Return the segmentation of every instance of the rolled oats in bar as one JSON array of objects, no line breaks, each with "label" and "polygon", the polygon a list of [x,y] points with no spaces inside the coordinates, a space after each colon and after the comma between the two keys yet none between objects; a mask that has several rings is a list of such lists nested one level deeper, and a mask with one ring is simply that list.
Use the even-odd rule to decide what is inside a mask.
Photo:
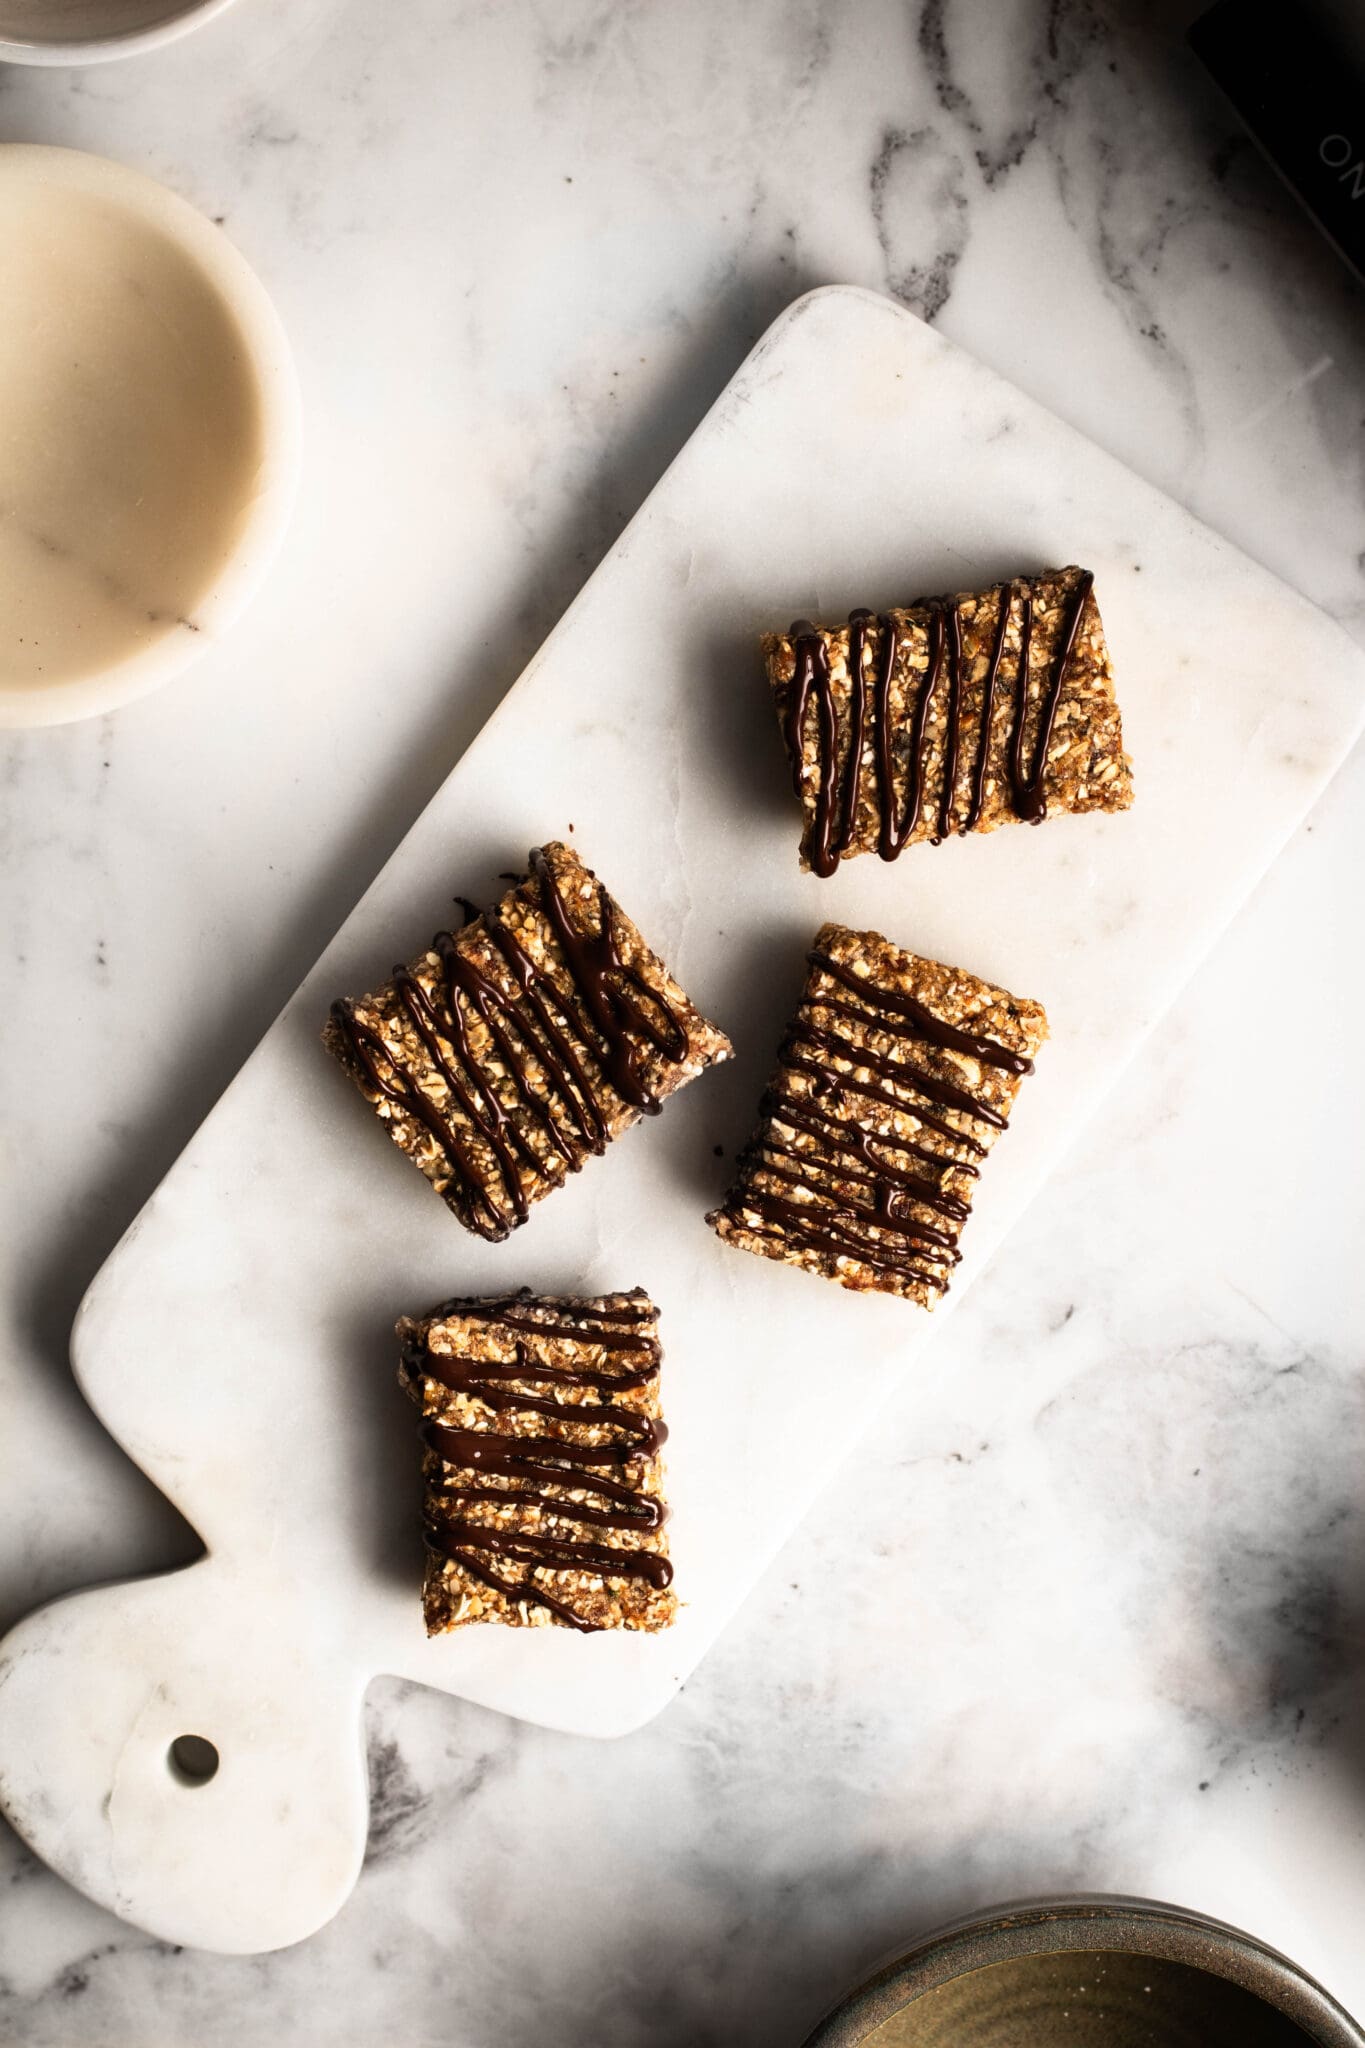
[{"label": "rolled oats in bar", "polygon": [[965,972],[905,952],[880,935],[826,923],[816,935],[803,997],[781,1047],[758,1123],[724,1203],[706,1219],[723,1240],[745,1250],[803,1268],[856,1290],[889,1292],[931,1309],[948,1287],[983,1161],[1006,1125],[1017,1091],[1048,1031],[1044,1010]]},{"label": "rolled oats in bar", "polygon": [[403,1384],[422,1412],[427,1560],[422,1604],[429,1635],[479,1623],[579,1630],[661,1630],[675,1619],[660,1450],[668,1434],[660,1414],[658,1313],[644,1291],[637,1290],[591,1298],[535,1297],[527,1291],[494,1299],[455,1299],[426,1317],[399,1321]]},{"label": "rolled oats in bar", "polygon": [[1126,755],[1110,660],[1090,572],[1071,566],[952,597],[926,599],[880,616],[856,610],[845,627],[820,627],[799,619],[786,634],[765,635],[762,647],[803,813],[801,864],[822,876],[833,875],[840,861],[873,851],[892,861],[909,845],[1065,813],[1126,810],[1133,801],[1131,762]]},{"label": "rolled oats in bar", "polygon": [[334,1003],[322,1036],[389,1131],[467,1229],[488,1240],[501,1240],[528,1216],[531,1207],[642,1116],[657,1113],[668,1096],[732,1050],[726,1037],[700,1014],[602,884],[567,845],[552,843],[531,853],[528,876],[458,933],[440,932],[426,951],[375,993]]}]

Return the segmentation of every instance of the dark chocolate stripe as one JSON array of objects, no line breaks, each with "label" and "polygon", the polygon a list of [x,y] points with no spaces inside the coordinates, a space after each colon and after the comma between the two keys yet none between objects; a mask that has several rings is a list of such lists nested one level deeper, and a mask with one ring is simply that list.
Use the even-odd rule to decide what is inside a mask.
[{"label": "dark chocolate stripe", "polygon": [[958,607],[952,606],[947,611],[949,691],[944,745],[945,756],[937,830],[931,837],[931,843],[938,844],[949,835],[959,764],[963,690],[961,621]]},{"label": "dark chocolate stripe", "polygon": [[[429,1538],[450,1557],[465,1561],[468,1550],[505,1556],[532,1567],[594,1572],[602,1578],[640,1578],[662,1590],[672,1582],[672,1563],[660,1553],[643,1550],[615,1550],[585,1541],[571,1541],[529,1532],[471,1523],[457,1516],[429,1525]],[[515,1598],[538,1601],[542,1591],[525,1582],[517,1588]]]},{"label": "dark chocolate stripe", "polygon": [[[874,1009],[883,1010],[914,1030],[914,1034],[944,1049],[962,1053],[982,1063],[1020,1076],[1033,1072],[1033,1062],[1026,1055],[1012,1051],[993,1040],[950,1025],[905,991],[889,989],[867,977],[857,976],[823,951],[812,949],[807,959]],[[821,1002],[819,994],[807,991],[806,1002]]]},{"label": "dark chocolate stripe", "polygon": [[832,846],[832,827],[837,771],[837,722],[828,649],[821,633],[809,621],[797,620],[790,629],[794,650],[795,664],[788,709],[787,732],[798,796],[802,794],[801,782],[807,709],[813,693],[816,707],[817,770],[815,822],[810,837],[809,856],[814,872],[826,878],[834,872],[839,859]]},{"label": "dark chocolate stripe", "polygon": [[609,1350],[641,1351],[658,1357],[659,1347],[655,1329],[657,1313],[649,1302],[628,1300],[614,1307],[602,1306],[554,1305],[560,1321],[543,1321],[526,1312],[543,1304],[527,1288],[509,1296],[488,1298],[455,1298],[442,1306],[433,1320],[466,1317],[485,1325],[496,1325],[521,1333],[596,1345]]},{"label": "dark chocolate stripe", "polygon": [[887,615],[880,620],[882,643],[874,683],[874,756],[879,814],[878,852],[883,860],[890,861],[897,857],[904,842],[904,834],[898,837],[894,825],[894,778],[890,702],[891,688],[899,652],[899,633],[894,621]]},{"label": "dark chocolate stripe", "polygon": [[[455,1355],[425,1350],[409,1363],[409,1369],[437,1381],[452,1391],[472,1393],[492,1406],[514,1407],[535,1405],[531,1397],[496,1400],[491,1391],[492,1383],[521,1381],[529,1376],[521,1365],[510,1363],[488,1363],[481,1366],[478,1386],[467,1377],[471,1361]],[[538,1384],[596,1388],[601,1391],[634,1389],[650,1383],[659,1373],[657,1353],[641,1368],[609,1372],[538,1365],[531,1377]],[[543,1412],[558,1413],[553,1406]],[[483,1391],[486,1382],[490,1391]]]},{"label": "dark chocolate stripe", "polygon": [[1048,751],[1065,674],[1072,653],[1084,608],[1093,588],[1093,575],[1084,571],[1076,587],[1064,629],[1054,656],[1049,684],[1040,715],[1031,773],[1023,774],[1024,726],[1026,713],[1032,609],[1031,599],[1024,598],[1025,627],[1015,710],[1015,727],[1009,756],[1013,808],[1022,820],[1037,824],[1046,817],[1045,781]]}]

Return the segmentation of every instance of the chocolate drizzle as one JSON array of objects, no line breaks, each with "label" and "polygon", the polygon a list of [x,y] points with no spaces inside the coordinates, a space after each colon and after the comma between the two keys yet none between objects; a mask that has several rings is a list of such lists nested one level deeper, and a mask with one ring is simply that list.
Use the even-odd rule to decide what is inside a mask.
[{"label": "chocolate drizzle", "polygon": [[[962,645],[960,612],[954,605],[946,612],[949,659],[949,687],[944,769],[937,830],[931,837],[931,844],[940,844],[949,834],[958,773],[962,700]],[[986,750],[984,743],[981,749],[983,756]]]},{"label": "chocolate drizzle", "polygon": [[845,802],[838,839],[833,849],[835,866],[852,844],[856,830],[861,791],[866,721],[866,680],[864,670],[867,626],[873,616],[867,609],[859,609],[849,614],[850,703],[849,708],[850,737],[845,776]]},{"label": "chocolate drizzle", "polygon": [[830,841],[831,837],[837,769],[837,720],[827,646],[816,628],[809,621],[797,620],[791,627],[795,661],[787,724],[787,738],[793,764],[796,794],[801,797],[804,732],[807,706],[813,689],[817,705],[818,774],[816,794],[816,813],[810,852],[812,868],[822,876],[831,876],[838,862]]},{"label": "chocolate drizzle", "polygon": [[824,951],[812,950],[807,959],[845,988],[853,991],[874,1008],[888,1012],[911,1027],[914,1034],[942,1048],[964,1054],[985,1064],[1019,1076],[1033,1072],[1033,1062],[1025,1055],[1017,1053],[984,1036],[952,1026],[906,992],[879,985],[870,978],[856,975]]},{"label": "chocolate drizzle", "polygon": [[[863,1263],[875,1270],[945,1291],[951,1271],[961,1258],[955,1241],[970,1209],[958,1186],[975,1179],[987,1146],[969,1125],[1006,1129],[1006,1115],[966,1085],[961,1069],[951,1080],[925,1051],[958,1055],[1017,1077],[1032,1071],[1032,1061],[993,1040],[948,1024],[911,995],[855,974],[824,950],[807,956],[816,970],[779,1054],[779,1074],[764,1100],[765,1121],[742,1162],[740,1182],[727,1207],[749,1232]],[[912,1138],[867,1127],[865,1103],[913,1120],[920,1129]],[[894,1051],[882,1051],[844,1035],[843,1022],[893,1041]],[[808,1089],[792,1087],[793,1076],[811,1077]],[[965,1128],[948,1121],[945,1110],[968,1121]],[[835,1060],[856,1071],[838,1071]],[[932,1132],[942,1144],[924,1142]]]},{"label": "chocolate drizzle", "polygon": [[[571,1571],[609,1579],[640,1579],[658,1591],[670,1586],[674,1572],[666,1555],[644,1548],[613,1549],[573,1530],[659,1531],[667,1516],[663,1503],[636,1483],[639,1465],[655,1458],[668,1433],[663,1421],[616,1402],[615,1396],[653,1384],[660,1370],[660,1350],[649,1306],[575,1308],[572,1320],[536,1320],[532,1297],[521,1295],[499,1302],[451,1303],[442,1316],[461,1313],[514,1332],[514,1358],[501,1362],[435,1352],[416,1339],[404,1351],[404,1369],[412,1380],[427,1379],[492,1411],[492,1426],[426,1422],[422,1441],[445,1470],[428,1490],[427,1545],[515,1604],[525,1601],[544,1606],[580,1632],[595,1632],[603,1625],[588,1619],[537,1577],[543,1572]],[[551,1365],[532,1353],[533,1338],[597,1346],[639,1361],[611,1368]],[[535,1510],[535,1525],[529,1528],[471,1518],[474,1505]],[[552,1432],[555,1425],[585,1426],[606,1434],[606,1442],[584,1445]],[[545,1433],[519,1433],[525,1417],[545,1417],[553,1428]],[[604,1396],[600,1399],[559,1399],[559,1389]],[[524,1577],[510,1579],[497,1565],[525,1566]],[[589,1496],[581,1501],[566,1498],[569,1489]]]},{"label": "chocolate drizzle", "polygon": [[[988,665],[982,684],[979,734],[965,805],[957,804],[967,686],[960,606],[935,604],[927,610],[925,667],[909,722],[904,764],[904,800],[897,815],[896,731],[892,710],[893,687],[908,627],[889,614],[878,618],[872,696],[873,772],[878,818],[877,849],[882,860],[894,861],[919,831],[932,773],[937,774],[937,806],[929,836],[932,843],[977,829],[983,812],[1002,661],[1016,593],[1008,582],[998,588],[999,613]],[[872,613],[861,609],[849,614],[847,731],[842,744],[828,638],[808,620],[798,620],[790,630],[795,665],[786,700],[784,731],[798,796],[804,796],[805,738],[812,698],[816,716],[814,810],[805,849],[811,868],[822,878],[832,875],[855,841],[862,795],[868,704],[866,668]],[[1047,756],[1067,671],[1093,578],[1085,571],[1074,588],[1050,666],[1028,770],[1025,765],[1034,602],[1026,589],[1020,593],[1022,624],[1010,726],[1005,746],[1010,804],[1019,819],[1037,824],[1045,817]],[[947,669],[941,757],[934,771],[929,722]]]},{"label": "chocolate drizzle", "polygon": [[582,932],[569,916],[550,865],[541,849],[531,850],[530,865],[541,889],[542,905],[547,912],[580,995],[606,1046],[599,1058],[614,1089],[624,1102],[652,1116],[662,1107],[641,1071],[642,1038],[674,1064],[685,1059],[688,1043],[686,1030],[667,1001],[621,958],[616,931],[617,906],[604,889],[599,892],[599,931],[595,936]]},{"label": "chocolate drizzle", "polygon": [[890,861],[897,857],[904,842],[904,834],[897,836],[893,824],[894,784],[890,706],[890,693],[899,651],[899,635],[894,621],[888,617],[880,621],[882,644],[875,685],[875,757],[877,799],[879,808],[879,828],[878,851],[883,860]]},{"label": "chocolate drizzle", "polygon": [[[410,1064],[401,1038],[389,1039],[346,999],[332,1005],[332,1018],[359,1079],[428,1131],[445,1157],[471,1229],[491,1242],[500,1240],[528,1215],[527,1187],[578,1171],[588,1156],[604,1152],[610,1133],[600,1082],[604,1079],[627,1106],[652,1115],[661,1107],[644,1068],[649,1049],[675,1064],[687,1057],[688,1032],[668,1000],[621,956],[615,901],[598,885],[594,931],[583,931],[569,912],[549,861],[538,849],[530,857],[541,905],[571,982],[570,996],[552,971],[536,963],[498,905],[487,910],[481,923],[502,971],[480,964],[468,941],[442,931],[433,941],[441,976],[434,987],[406,965],[395,966],[391,983],[397,1004],[426,1056],[423,1065]],[[433,1090],[426,1068],[441,1084]]]},{"label": "chocolate drizzle", "polygon": [[1032,623],[1032,600],[1026,593],[1022,599],[1024,621],[1014,725],[1010,749],[1010,782],[1013,806],[1019,817],[1035,825],[1046,817],[1046,797],[1044,785],[1048,752],[1066,668],[1070,660],[1084,607],[1093,587],[1093,577],[1086,571],[1077,584],[1056,653],[1034,744],[1033,768],[1027,776],[1023,772],[1024,732]]}]

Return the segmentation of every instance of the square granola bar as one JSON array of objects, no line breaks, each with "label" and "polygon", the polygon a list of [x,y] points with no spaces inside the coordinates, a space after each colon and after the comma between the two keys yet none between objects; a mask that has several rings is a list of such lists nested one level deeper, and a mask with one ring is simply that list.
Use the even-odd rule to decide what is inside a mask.
[{"label": "square granola bar", "polygon": [[872,850],[892,861],[909,845],[1065,813],[1125,810],[1133,801],[1131,762],[1125,753],[1111,664],[1090,573],[1075,565],[954,597],[925,599],[879,616],[856,610],[845,627],[818,627],[805,620],[763,639],[764,656],[803,811],[802,865],[825,877],[842,861]]},{"label": "square granola bar", "polygon": [[982,1161],[1007,1123],[1009,1110],[1048,1028],[1044,1009],[964,972],[901,950],[880,935],[826,923],[816,935],[806,986],[761,1107],[761,1121],[739,1161],[737,1176],[722,1205],[706,1219],[721,1238],[739,1248],[812,1271],[855,1290],[889,1292],[931,1308],[947,1289]]},{"label": "square granola bar", "polygon": [[429,949],[375,993],[334,1003],[323,1034],[325,1044],[351,1075],[399,1147],[415,1162],[465,1227],[487,1240],[499,1241],[527,1218],[531,1206],[644,1115],[657,1113],[668,1096],[732,1050],[726,1036],[700,1014],[602,884],[569,847],[553,842],[532,852],[528,876],[457,934],[439,933]]},{"label": "square granola bar", "polygon": [[668,1434],[660,1414],[658,1313],[644,1291],[590,1298],[533,1297],[528,1291],[498,1299],[455,1299],[425,1318],[400,1320],[403,1383],[423,1414],[427,1560],[422,1604],[429,1635],[478,1623],[568,1627],[583,1632],[663,1629],[675,1619],[660,1449]]}]

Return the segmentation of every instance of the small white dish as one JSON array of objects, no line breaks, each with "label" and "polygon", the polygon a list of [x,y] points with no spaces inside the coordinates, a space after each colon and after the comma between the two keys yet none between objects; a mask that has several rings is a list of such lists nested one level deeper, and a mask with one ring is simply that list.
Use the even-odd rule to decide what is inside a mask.
[{"label": "small white dish", "polygon": [[6,249],[6,290],[0,297],[0,443],[7,449],[0,517],[0,727],[57,724],[108,711],[168,681],[222,635],[255,589],[282,536],[297,481],[301,407],[287,337],[261,283],[221,231],[178,196],[144,175],[95,156],[36,145],[0,145],[0,244]]},{"label": "small white dish", "polygon": [[190,4],[174,4],[174,0],[0,0],[0,62],[48,66],[81,65],[139,54],[176,39],[224,11],[234,0],[190,0]]}]

